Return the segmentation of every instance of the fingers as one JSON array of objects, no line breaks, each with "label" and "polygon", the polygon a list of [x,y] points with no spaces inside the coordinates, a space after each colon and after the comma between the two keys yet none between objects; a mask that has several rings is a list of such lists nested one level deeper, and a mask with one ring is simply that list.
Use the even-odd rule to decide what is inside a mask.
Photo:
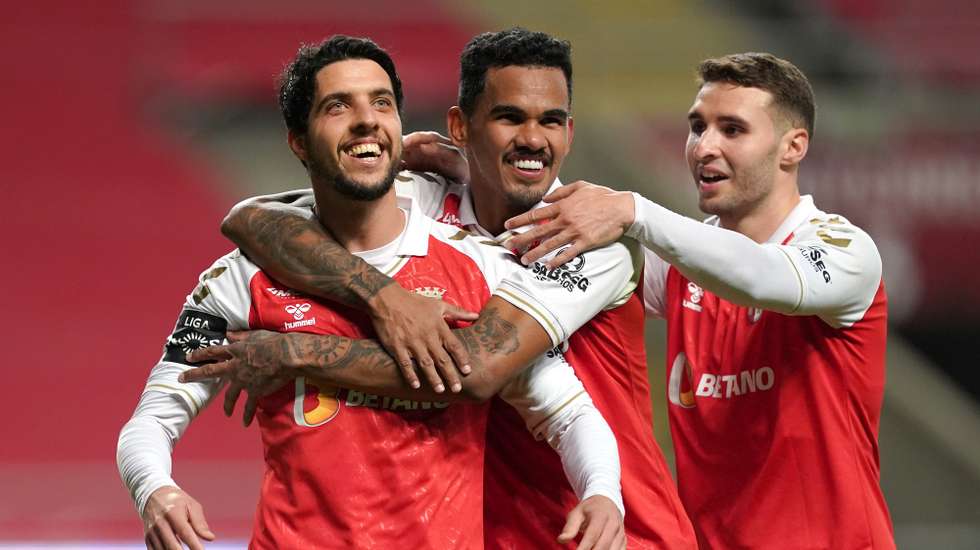
[{"label": "fingers", "polygon": [[476,321],[479,317],[479,313],[469,311],[454,305],[447,302],[443,302],[444,306],[444,319],[449,320]]},{"label": "fingers", "polygon": [[168,518],[165,516],[160,518],[148,531],[148,535],[156,537],[157,547],[166,550],[183,550],[182,546],[178,540],[172,529]]},{"label": "fingers", "polygon": [[[574,240],[574,236],[572,232],[567,230],[558,233],[540,242],[538,246],[526,252],[521,258],[522,263],[529,265],[539,260],[554,251],[566,245],[570,244]],[[559,261],[557,256],[547,263],[549,267],[555,267],[566,262],[564,261]],[[574,258],[578,253],[569,255],[564,253],[558,256]]]},{"label": "fingers", "polygon": [[553,269],[571,261],[584,251],[586,247],[581,241],[571,241],[569,245],[553,258],[546,263],[546,265],[549,269]]},{"label": "fingers", "polygon": [[251,331],[226,331],[226,338],[230,343],[234,343],[242,341],[247,339]]},{"label": "fingers", "polygon": [[472,370],[470,364],[469,354],[465,347],[454,333],[446,326],[441,327],[441,333],[443,345],[451,357],[453,362],[458,368],[463,375],[468,375]]},{"label": "fingers", "polygon": [[206,540],[211,541],[217,537],[211,530],[206,520],[203,509],[200,504],[195,501],[190,503],[188,507],[188,516],[190,523],[194,530],[198,535]]},{"label": "fingers", "polygon": [[232,372],[234,368],[232,361],[224,361],[217,363],[213,363],[190,369],[180,374],[178,380],[183,383],[189,382],[193,382],[205,379],[219,378]]},{"label": "fingers", "polygon": [[552,204],[547,206],[539,208],[533,210],[533,215],[530,211],[511,218],[505,221],[505,228],[510,229],[521,227],[556,217],[560,212],[560,205]]},{"label": "fingers", "polygon": [[223,405],[223,409],[226,416],[231,417],[234,411],[235,405],[244,386],[241,384],[233,381],[226,390]]},{"label": "fingers", "polygon": [[578,181],[572,184],[559,186],[558,188],[546,195],[543,199],[544,202],[549,203],[553,203],[570,196],[573,192],[581,187],[584,182]]},{"label": "fingers", "polygon": [[412,349],[412,355],[415,359],[417,369],[421,370],[424,377],[435,392],[441,393],[445,390],[445,386],[435,367],[434,363],[427,350],[423,345],[417,343]]},{"label": "fingers", "polygon": [[163,544],[157,535],[152,528],[145,533],[145,543],[148,550],[164,550],[165,548]]},{"label": "fingers", "polygon": [[254,418],[258,405],[259,398],[257,394],[249,392],[243,412],[243,426],[248,428]]},{"label": "fingers", "polygon": [[189,550],[204,550],[203,544],[199,540],[186,515],[186,509],[177,511],[176,509],[171,511],[176,514],[184,513],[184,517],[176,517],[172,519],[175,534],[182,542],[188,546]]},{"label": "fingers", "polygon": [[616,526],[612,523],[608,517],[600,514],[594,514],[587,520],[587,526],[579,544],[578,548],[585,550],[591,549],[602,550],[609,550],[616,535]]},{"label": "fingers", "polygon": [[526,252],[531,246],[540,241],[551,236],[559,231],[558,226],[555,222],[549,222],[544,224],[538,225],[523,233],[512,236],[504,243],[507,248],[518,252],[516,253]]},{"label": "fingers", "polygon": [[[443,339],[444,334],[441,330],[438,337],[429,341],[429,350],[430,354],[434,359],[436,367],[446,385],[454,393],[460,392],[462,387],[456,367],[449,355],[444,348]],[[448,332],[448,326],[445,332]]]},{"label": "fingers", "polygon": [[399,346],[395,348],[395,357],[398,367],[406,381],[413,389],[419,389],[421,384],[418,378],[414,364],[407,348]]},{"label": "fingers", "polygon": [[567,519],[562,531],[558,536],[557,541],[562,544],[566,544],[572,541],[578,534],[585,519],[581,506],[576,506],[568,515]]},{"label": "fingers", "polygon": [[217,361],[230,359],[232,356],[230,345],[215,345],[217,346],[204,347],[195,349],[188,353],[186,357],[189,362],[194,363],[198,363],[210,361]]}]

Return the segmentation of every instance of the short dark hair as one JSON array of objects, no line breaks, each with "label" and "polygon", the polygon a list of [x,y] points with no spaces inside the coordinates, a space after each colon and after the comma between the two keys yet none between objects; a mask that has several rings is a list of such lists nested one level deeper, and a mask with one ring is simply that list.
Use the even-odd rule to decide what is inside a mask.
[{"label": "short dark hair", "polygon": [[402,84],[397,74],[394,63],[387,52],[370,39],[338,35],[334,35],[317,45],[303,44],[299,49],[295,57],[284,69],[279,79],[279,104],[283,118],[288,129],[297,134],[304,135],[308,129],[308,119],[316,92],[316,76],[322,68],[334,62],[351,59],[367,59],[375,62],[383,68],[390,79],[399,113],[401,113],[403,102]]},{"label": "short dark hair", "polygon": [[792,63],[768,53],[747,52],[703,60],[697,68],[698,87],[710,82],[729,82],[740,86],[758,88],[773,94],[773,104],[785,113],[793,127],[806,129],[812,138],[814,132],[815,118],[815,102],[812,87],[804,73]]},{"label": "short dark hair", "polygon": [[564,74],[570,103],[572,94],[572,79],[571,46],[568,41],[560,40],[542,32],[533,32],[517,26],[503,31],[483,33],[475,37],[465,46],[460,59],[460,78],[458,104],[465,114],[472,115],[478,96],[484,91],[486,76],[489,69],[510,66],[560,68]]}]

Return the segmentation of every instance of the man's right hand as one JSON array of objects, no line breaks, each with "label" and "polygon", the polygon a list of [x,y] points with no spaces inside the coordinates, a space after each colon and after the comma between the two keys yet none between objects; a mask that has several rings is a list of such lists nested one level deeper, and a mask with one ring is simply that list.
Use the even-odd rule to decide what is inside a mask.
[{"label": "man's right hand", "polygon": [[467,311],[441,300],[422,296],[408,291],[397,284],[390,284],[379,291],[368,303],[373,324],[382,345],[395,359],[406,381],[414,388],[420,388],[416,365],[436,392],[443,392],[447,386],[452,392],[458,392],[462,388],[459,373],[465,375],[470,373],[470,359],[466,349],[447,324],[446,320],[475,321],[480,314]]},{"label": "man's right hand", "polygon": [[414,132],[404,137],[403,144],[402,169],[423,172],[434,172],[448,179],[465,184],[469,182],[469,169],[467,160],[461,150],[453,144],[450,139],[436,132]]},{"label": "man's right hand", "polygon": [[185,543],[190,550],[203,550],[204,546],[200,539],[211,541],[216,538],[206,522],[202,506],[183,490],[173,486],[165,486],[153,491],[144,507],[143,516],[146,548],[153,550],[181,550]]}]

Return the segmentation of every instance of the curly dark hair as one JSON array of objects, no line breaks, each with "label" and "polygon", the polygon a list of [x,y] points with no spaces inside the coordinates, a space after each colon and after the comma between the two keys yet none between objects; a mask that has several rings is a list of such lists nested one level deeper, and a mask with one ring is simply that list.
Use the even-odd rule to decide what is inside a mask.
[{"label": "curly dark hair", "polygon": [[399,113],[401,113],[403,105],[403,97],[402,86],[393,61],[387,52],[370,39],[338,35],[334,35],[317,45],[303,44],[299,49],[295,57],[284,69],[279,78],[279,90],[278,99],[282,115],[288,129],[296,134],[303,135],[308,131],[308,119],[316,91],[316,76],[323,67],[335,62],[350,59],[367,59],[375,62],[383,68],[390,79]]},{"label": "curly dark hair", "polygon": [[475,37],[465,46],[460,59],[460,78],[458,104],[465,114],[472,115],[479,95],[484,91],[486,75],[489,69],[510,66],[560,68],[565,76],[569,100],[571,102],[572,84],[571,44],[567,41],[560,40],[542,32],[535,32],[519,27],[514,27],[503,31],[483,33]]},{"label": "curly dark hair", "polygon": [[806,129],[812,139],[814,131],[816,110],[813,90],[809,81],[802,71],[790,62],[768,53],[747,52],[703,60],[697,68],[697,83],[699,88],[708,82],[729,82],[739,86],[759,88],[773,94],[773,104],[785,113],[793,127]]}]

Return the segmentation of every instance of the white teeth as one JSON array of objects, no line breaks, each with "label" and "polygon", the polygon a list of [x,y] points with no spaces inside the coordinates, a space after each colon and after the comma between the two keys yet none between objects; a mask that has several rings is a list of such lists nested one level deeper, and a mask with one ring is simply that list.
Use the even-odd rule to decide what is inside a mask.
[{"label": "white teeth", "polygon": [[369,153],[380,156],[381,152],[380,146],[376,143],[365,143],[352,146],[354,147],[348,148],[348,154],[355,156]]},{"label": "white teeth", "polygon": [[543,169],[544,165],[542,161],[538,160],[529,160],[522,159],[514,161],[514,166],[519,169],[532,170],[539,170]]}]

